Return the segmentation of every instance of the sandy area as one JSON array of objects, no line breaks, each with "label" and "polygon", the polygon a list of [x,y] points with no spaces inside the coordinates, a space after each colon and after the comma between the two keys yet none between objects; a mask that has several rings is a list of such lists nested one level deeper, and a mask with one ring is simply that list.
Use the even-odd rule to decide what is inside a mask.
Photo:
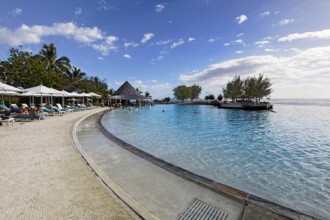
[{"label": "sandy area", "polygon": [[86,115],[94,111],[100,111],[100,109],[69,113],[62,116],[48,116],[46,120],[27,122],[18,122],[13,126],[7,127],[7,125],[0,126],[0,219],[120,219],[136,219],[137,217],[114,196],[109,190],[105,189],[95,176],[88,168],[84,162],[71,146],[69,132],[74,122]]}]

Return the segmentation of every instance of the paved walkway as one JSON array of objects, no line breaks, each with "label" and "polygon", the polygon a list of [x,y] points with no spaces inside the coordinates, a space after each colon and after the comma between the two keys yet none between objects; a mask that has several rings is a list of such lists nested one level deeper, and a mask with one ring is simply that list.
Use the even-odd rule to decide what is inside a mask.
[{"label": "paved walkway", "polygon": [[105,189],[97,179],[93,172],[90,171],[84,162],[71,146],[69,132],[73,124],[80,118],[92,112],[100,111],[100,109],[69,113],[63,116],[51,116],[42,121],[22,122],[18,122],[13,126],[0,126],[0,219],[75,219],[137,219],[137,217],[119,200],[109,191]]}]

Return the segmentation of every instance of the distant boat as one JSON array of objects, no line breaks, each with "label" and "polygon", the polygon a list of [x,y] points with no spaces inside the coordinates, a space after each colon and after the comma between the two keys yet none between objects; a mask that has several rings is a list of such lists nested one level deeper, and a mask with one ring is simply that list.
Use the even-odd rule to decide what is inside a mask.
[{"label": "distant boat", "polygon": [[269,110],[273,109],[273,105],[270,103],[266,102],[262,102],[260,103],[220,103],[218,107],[220,108],[233,109],[251,110]]}]

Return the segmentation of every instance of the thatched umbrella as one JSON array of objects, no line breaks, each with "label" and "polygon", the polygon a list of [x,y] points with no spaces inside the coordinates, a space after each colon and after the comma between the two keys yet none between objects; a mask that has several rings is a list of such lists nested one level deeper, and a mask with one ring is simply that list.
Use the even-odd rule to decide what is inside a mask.
[{"label": "thatched umbrella", "polygon": [[112,94],[109,98],[113,100],[146,100],[147,98],[139,93],[130,83],[126,81],[117,91]]}]

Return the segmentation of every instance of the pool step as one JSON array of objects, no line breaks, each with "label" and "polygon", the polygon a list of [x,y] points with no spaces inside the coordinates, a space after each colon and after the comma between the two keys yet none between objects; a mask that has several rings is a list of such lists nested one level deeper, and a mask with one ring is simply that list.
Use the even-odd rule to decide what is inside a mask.
[{"label": "pool step", "polygon": [[201,201],[195,198],[184,211],[179,215],[178,220],[223,220],[227,219],[228,215],[228,214],[220,210]]}]

